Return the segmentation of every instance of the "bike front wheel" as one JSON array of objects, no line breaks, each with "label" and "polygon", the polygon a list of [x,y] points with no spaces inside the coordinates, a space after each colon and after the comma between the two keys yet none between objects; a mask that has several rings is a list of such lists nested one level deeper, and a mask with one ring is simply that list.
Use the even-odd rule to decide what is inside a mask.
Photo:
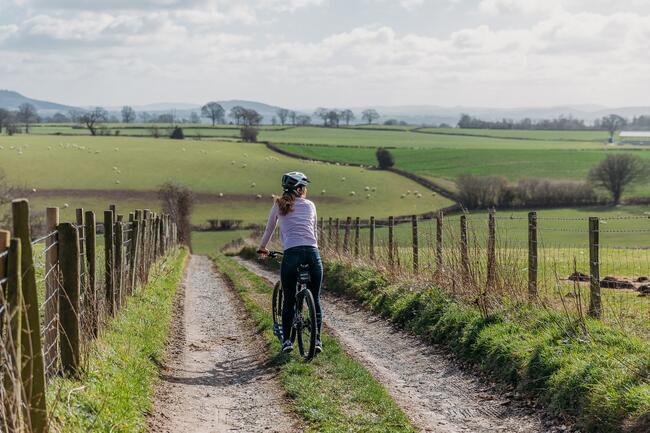
[{"label": "bike front wheel", "polygon": [[307,361],[313,359],[315,352],[316,340],[318,331],[317,326],[315,303],[312,295],[309,290],[302,290],[296,300],[297,303],[298,321],[296,328],[299,352],[302,357]]}]

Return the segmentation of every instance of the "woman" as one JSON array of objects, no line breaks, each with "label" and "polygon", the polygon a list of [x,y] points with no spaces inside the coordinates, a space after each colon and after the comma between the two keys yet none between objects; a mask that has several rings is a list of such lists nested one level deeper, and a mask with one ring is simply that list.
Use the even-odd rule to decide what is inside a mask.
[{"label": "woman", "polygon": [[317,242],[317,215],[314,203],[306,199],[307,186],[311,181],[301,172],[290,172],[282,176],[282,183],[283,193],[281,197],[276,198],[270,213],[264,234],[258,250],[259,255],[266,256],[269,252],[266,247],[279,220],[281,241],[283,245],[284,254],[281,267],[281,280],[283,291],[282,326],[283,330],[283,352],[290,352],[293,348],[290,336],[296,299],[297,271],[298,266],[302,264],[309,264],[310,274],[310,282],[308,287],[312,294],[315,302],[317,327],[316,345],[315,349],[317,353],[322,352],[321,332],[322,320],[322,313],[319,296],[323,274],[323,269]]}]

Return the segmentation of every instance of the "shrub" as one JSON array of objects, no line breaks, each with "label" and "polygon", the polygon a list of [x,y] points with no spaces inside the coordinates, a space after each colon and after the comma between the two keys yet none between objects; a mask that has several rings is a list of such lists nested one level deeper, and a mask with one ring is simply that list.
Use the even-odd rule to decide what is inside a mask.
[{"label": "shrub", "polygon": [[162,202],[162,208],[163,212],[171,216],[172,220],[176,223],[178,232],[178,239],[181,244],[186,244],[191,250],[191,225],[190,221],[191,213],[194,202],[194,197],[192,191],[187,187],[181,184],[169,181],[163,184],[159,190],[159,196]]},{"label": "shrub", "polygon": [[258,132],[259,132],[257,128],[249,126],[248,126],[241,128],[240,133],[241,139],[245,142],[257,142]]},{"label": "shrub", "polygon": [[175,126],[170,135],[170,138],[173,139],[183,140],[184,138],[184,133],[182,128],[178,126]]},{"label": "shrub", "polygon": [[599,199],[591,185],[584,182],[562,181],[554,181],[543,179],[522,179],[515,185],[510,184],[505,178],[493,176],[482,177],[470,175],[462,175],[457,182],[459,200],[466,209],[499,208],[519,206],[523,207],[540,206],[586,205],[599,203]]},{"label": "shrub", "polygon": [[461,175],[457,182],[459,200],[464,207],[468,209],[474,209],[494,207],[506,207],[512,205],[514,198],[514,191],[505,178],[493,176],[481,177],[470,175]]},{"label": "shrub", "polygon": [[387,149],[382,148],[378,148],[376,152],[376,156],[380,169],[387,169],[393,167],[395,162],[392,153]]}]

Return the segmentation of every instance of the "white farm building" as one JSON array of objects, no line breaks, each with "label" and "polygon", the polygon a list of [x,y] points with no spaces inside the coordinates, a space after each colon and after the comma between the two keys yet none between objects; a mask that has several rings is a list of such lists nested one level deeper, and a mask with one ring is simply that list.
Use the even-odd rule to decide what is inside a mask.
[{"label": "white farm building", "polygon": [[631,144],[646,145],[650,145],[650,131],[622,131],[619,135],[619,144]]}]

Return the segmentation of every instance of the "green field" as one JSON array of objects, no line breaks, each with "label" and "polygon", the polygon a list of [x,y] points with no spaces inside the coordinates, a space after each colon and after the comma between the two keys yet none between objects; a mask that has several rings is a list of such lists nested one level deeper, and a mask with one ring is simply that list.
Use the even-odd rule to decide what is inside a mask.
[{"label": "green field", "polygon": [[[395,158],[396,167],[436,180],[441,179],[448,182],[456,180],[460,175],[469,174],[484,176],[496,175],[505,177],[512,181],[527,178],[546,178],[560,180],[585,180],[590,169],[601,161],[610,152],[626,152],[617,148],[609,150],[569,148],[544,148],[545,142],[527,142],[510,140],[513,147],[509,149],[488,147],[484,148],[465,147],[460,142],[456,148],[396,149],[391,150]],[[305,146],[293,144],[283,144],[279,146],[288,151],[311,158],[371,165],[376,164],[375,149],[361,148],[350,148],[331,146]],[[650,184],[634,186],[627,191],[627,196],[650,196]],[[650,160],[650,151],[635,151],[634,155]],[[530,143],[543,143],[538,148]],[[583,142],[576,146],[584,146]]]},{"label": "green field", "polygon": [[592,141],[602,143],[607,141],[609,137],[609,133],[605,131],[577,130],[555,131],[557,130],[519,130],[497,129],[471,129],[449,128],[418,128],[418,131],[425,133],[438,134],[465,135],[486,136],[508,138],[517,138],[525,140],[536,140],[567,141],[571,140],[580,141]]},{"label": "green field", "polygon": [[197,254],[210,255],[219,253],[221,249],[230,242],[241,238],[245,238],[250,234],[250,230],[234,230],[230,231],[202,232],[196,231],[192,233],[192,253]]},{"label": "green field", "polygon": [[158,198],[156,192],[159,185],[170,180],[180,181],[198,194],[194,221],[199,223],[211,218],[231,218],[257,222],[265,219],[271,204],[271,195],[280,193],[279,180],[282,173],[294,170],[305,171],[313,180],[310,197],[317,203],[320,215],[325,216],[409,214],[426,212],[452,204],[447,199],[427,193],[419,197],[400,198],[406,191],[425,190],[417,184],[400,176],[380,171],[301,161],[275,154],[262,145],[230,142],[118,137],[76,137],[20,135],[11,137],[0,136],[0,165],[11,183],[24,187],[37,208],[53,205],[62,206],[69,204],[68,212],[79,206],[98,211],[115,201],[121,208],[150,207],[156,209]]}]

